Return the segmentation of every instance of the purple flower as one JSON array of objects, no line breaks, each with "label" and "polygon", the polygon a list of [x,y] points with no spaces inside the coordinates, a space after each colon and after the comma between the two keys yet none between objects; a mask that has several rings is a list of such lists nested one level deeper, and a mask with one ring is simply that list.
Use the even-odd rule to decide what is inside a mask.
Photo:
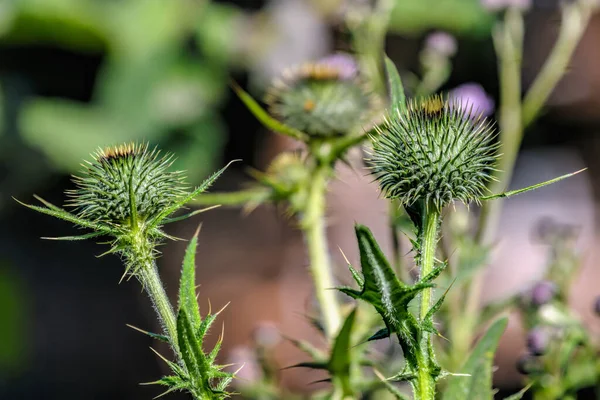
[{"label": "purple flower", "polygon": [[449,98],[456,100],[465,111],[469,111],[472,109],[472,115],[480,115],[487,116],[491,115],[494,111],[495,104],[493,99],[489,96],[479,84],[473,83],[466,83],[455,88],[449,92]]},{"label": "purple flower", "polygon": [[558,290],[557,286],[554,282],[548,281],[540,281],[533,286],[530,293],[531,297],[531,304],[537,307],[539,307],[549,302],[553,299],[556,294]]},{"label": "purple flower", "polygon": [[513,7],[523,10],[530,8],[532,1],[530,0],[480,0],[483,7],[493,12],[501,10],[506,8]]},{"label": "purple flower", "polygon": [[457,44],[455,38],[451,35],[445,32],[438,31],[428,35],[425,42],[426,48],[437,53],[446,57],[451,57],[456,53],[457,49]]},{"label": "purple flower", "polygon": [[540,356],[546,353],[551,337],[550,333],[547,328],[541,327],[535,327],[527,334],[527,347],[530,353],[536,356]]},{"label": "purple flower", "polygon": [[338,71],[340,79],[345,80],[351,79],[357,76],[358,72],[358,66],[354,57],[348,54],[344,53],[338,53],[323,58],[318,61],[316,65],[325,65],[334,68]]}]

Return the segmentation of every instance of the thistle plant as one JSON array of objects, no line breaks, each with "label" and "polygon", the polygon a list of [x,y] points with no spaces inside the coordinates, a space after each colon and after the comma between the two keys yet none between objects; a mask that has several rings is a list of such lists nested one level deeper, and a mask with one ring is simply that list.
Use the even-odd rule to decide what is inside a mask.
[{"label": "thistle plant", "polygon": [[[365,140],[364,128],[377,114],[379,100],[361,77],[360,72],[351,56],[342,53],[286,70],[268,91],[265,101],[269,106],[269,112],[262,108],[251,96],[235,85],[234,89],[249,109],[268,129],[301,141],[306,145],[306,151],[300,162],[288,163],[293,160],[288,156],[286,166],[292,165],[294,173],[288,174],[279,169],[267,175],[259,175],[259,179],[272,195],[260,198],[256,193],[248,193],[248,200],[285,200],[289,202],[291,214],[299,216],[299,225],[304,234],[310,260],[310,270],[312,275],[326,336],[332,341],[340,329],[342,318],[335,292],[330,290],[334,285],[325,232],[325,196],[329,180],[334,176],[334,168],[337,161],[344,159],[347,150]],[[220,195],[212,198],[198,198],[199,204],[213,204],[220,201]],[[235,202],[244,202],[244,196],[233,195]],[[223,198],[228,203],[228,195]]]},{"label": "thistle plant", "polygon": [[[386,327],[373,336],[378,338],[396,335],[404,353],[405,363],[403,370],[391,379],[410,382],[416,400],[427,400],[435,398],[437,380],[450,372],[443,371],[436,359],[431,334],[438,334],[433,318],[445,299],[445,294],[432,303],[434,282],[447,264],[435,259],[443,208],[453,202],[476,203],[500,197],[506,197],[537,188],[567,177],[571,174],[520,190],[493,195],[484,195],[498,157],[492,127],[481,117],[473,114],[471,109],[437,96],[420,100],[406,101],[398,74],[389,59],[387,63],[392,99],[392,107],[386,119],[371,137],[373,143],[372,156],[367,161],[386,198],[399,200],[414,224],[416,240],[412,241],[419,273],[419,280],[413,284],[400,282],[368,230],[363,227],[356,227],[361,257],[362,276],[350,268],[360,289],[342,288],[343,292],[354,298],[366,301],[380,314]],[[418,314],[414,316],[409,308],[409,303],[420,294]]]},{"label": "thistle plant", "polygon": [[152,383],[167,386],[167,392],[182,390],[188,391],[196,399],[222,399],[230,396],[225,390],[234,375],[223,371],[216,361],[222,338],[210,352],[206,353],[202,347],[204,338],[219,313],[208,313],[202,320],[196,300],[195,268],[196,236],[191,241],[184,258],[177,314],[173,309],[166,294],[157,269],[156,260],[159,254],[157,247],[166,239],[176,239],[163,232],[164,225],[188,218],[205,210],[198,210],[177,216],[173,215],[199,194],[205,191],[222,173],[226,167],[215,173],[198,187],[192,190],[185,184],[183,171],[169,171],[174,159],[172,155],[161,155],[159,149],[149,149],[147,144],[132,143],[98,150],[91,161],[86,161],[81,175],[73,178],[76,188],[68,192],[69,197],[68,206],[73,208],[75,212],[68,212],[36,196],[43,206],[23,204],[38,212],[64,220],[91,232],[76,236],[61,237],[49,239],[74,241],[104,237],[109,238],[110,249],[103,254],[116,254],[123,260],[124,273],[121,279],[135,277],[149,296],[163,331],[158,334],[140,330],[153,338],[169,343],[178,362],[172,362],[161,356],[175,373]]}]

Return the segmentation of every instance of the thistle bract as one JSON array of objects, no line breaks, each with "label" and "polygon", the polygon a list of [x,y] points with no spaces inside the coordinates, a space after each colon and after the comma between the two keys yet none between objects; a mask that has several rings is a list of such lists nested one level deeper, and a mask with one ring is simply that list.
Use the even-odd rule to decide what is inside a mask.
[{"label": "thistle bract", "polygon": [[93,161],[84,163],[85,168],[82,175],[73,178],[77,188],[69,192],[71,196],[70,205],[74,206],[79,217],[93,221],[121,225],[129,222],[133,208],[137,218],[142,221],[157,215],[187,193],[182,172],[178,171],[172,172],[168,170],[174,159],[171,155],[161,156],[157,149],[149,150],[147,144],[135,144],[131,143],[99,150],[93,156]]},{"label": "thistle bract", "polygon": [[386,197],[400,200],[403,205],[409,206],[420,200],[440,208],[456,200],[466,203],[477,201],[482,197],[491,176],[497,156],[493,130],[488,122],[480,116],[472,116],[469,108],[456,101],[448,101],[441,97],[435,96],[427,99],[409,102],[406,109],[388,116],[383,124],[372,137],[373,143],[372,155],[368,162]]},{"label": "thistle bract", "polygon": [[269,91],[265,100],[270,107],[270,113],[287,125],[312,136],[336,136],[350,133],[358,127],[366,118],[369,112],[373,107],[374,97],[366,90],[365,86],[358,77],[356,65],[352,57],[339,54],[314,63],[308,63],[285,71],[281,79],[277,81]]}]

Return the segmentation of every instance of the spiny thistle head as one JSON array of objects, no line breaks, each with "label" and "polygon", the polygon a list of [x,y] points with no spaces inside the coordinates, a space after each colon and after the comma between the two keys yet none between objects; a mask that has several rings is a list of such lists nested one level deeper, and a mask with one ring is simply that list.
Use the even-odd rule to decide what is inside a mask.
[{"label": "spiny thistle head", "polygon": [[455,101],[449,101],[439,95],[421,100],[413,100],[407,104],[406,110],[388,116],[383,124],[372,137],[373,143],[372,155],[369,161],[373,173],[386,197],[400,200],[403,205],[409,206],[420,200],[439,209],[456,200],[466,203],[477,201],[482,197],[491,176],[497,157],[493,129],[483,117],[471,114],[471,109]]},{"label": "spiny thistle head", "polygon": [[147,144],[130,143],[122,145],[100,149],[93,155],[93,161],[86,161],[82,175],[73,177],[77,188],[69,192],[71,206],[75,207],[79,218],[101,223],[116,225],[128,224],[134,211],[136,219],[142,221],[154,217],[170,206],[187,193],[182,171],[168,171],[173,162],[173,155],[160,155],[160,151],[156,149],[149,150]]},{"label": "spiny thistle head", "polygon": [[358,69],[354,60],[350,55],[338,54],[313,63],[308,63],[286,70],[281,79],[277,80],[268,93],[265,100],[270,107],[270,112],[285,124],[311,136],[324,137],[343,135],[347,134],[360,127],[361,123],[365,122],[375,104],[375,98],[367,89],[359,78]]}]

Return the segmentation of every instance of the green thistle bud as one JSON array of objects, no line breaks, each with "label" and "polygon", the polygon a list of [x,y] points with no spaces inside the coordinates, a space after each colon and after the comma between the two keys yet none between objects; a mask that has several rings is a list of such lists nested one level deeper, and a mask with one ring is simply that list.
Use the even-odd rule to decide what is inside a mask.
[{"label": "green thistle bud", "polygon": [[438,95],[427,99],[409,102],[406,109],[388,117],[372,138],[373,142],[372,156],[369,160],[372,171],[386,197],[397,199],[404,205],[409,206],[420,200],[433,205],[439,209],[456,200],[466,203],[480,200],[492,175],[497,157],[496,153],[497,145],[493,143],[494,133],[489,122],[479,115],[473,115],[470,108],[465,107],[457,101],[448,101]]},{"label": "green thistle bud", "polygon": [[308,63],[285,71],[281,79],[276,82],[267,94],[265,101],[270,107],[270,113],[287,125],[311,136],[324,137],[343,135],[350,133],[367,120],[369,113],[375,106],[375,97],[371,95],[358,77],[358,71],[352,57],[339,54],[314,63]]},{"label": "green thistle bud", "polygon": [[99,150],[93,155],[94,161],[84,164],[85,169],[82,176],[75,176],[74,179],[77,189],[70,191],[70,205],[75,207],[78,217],[95,222],[116,225],[130,225],[133,209],[139,222],[152,218],[171,206],[179,199],[187,193],[183,181],[184,177],[182,171],[168,172],[173,162],[173,155],[160,156],[160,151],[156,149],[149,150],[147,144],[142,145],[131,143]]}]

